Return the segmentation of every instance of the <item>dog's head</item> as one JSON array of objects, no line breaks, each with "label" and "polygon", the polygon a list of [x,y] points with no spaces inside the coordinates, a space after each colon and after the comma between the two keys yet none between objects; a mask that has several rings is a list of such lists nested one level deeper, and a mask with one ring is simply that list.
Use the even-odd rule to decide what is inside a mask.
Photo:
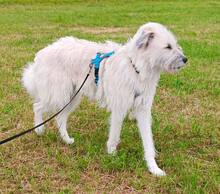
[{"label": "dog's head", "polygon": [[187,60],[181,48],[178,44],[175,37],[167,28],[160,24],[156,23],[147,23],[139,28],[139,29],[135,35],[133,40],[135,41],[135,46],[138,51],[141,55],[142,59],[150,61],[150,64],[158,68],[163,71],[171,72],[176,72],[180,69],[186,64]]}]

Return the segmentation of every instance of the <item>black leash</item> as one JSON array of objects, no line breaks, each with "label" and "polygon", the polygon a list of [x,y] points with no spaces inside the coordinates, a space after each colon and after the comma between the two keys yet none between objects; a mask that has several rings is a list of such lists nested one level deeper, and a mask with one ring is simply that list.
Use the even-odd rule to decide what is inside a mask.
[{"label": "black leash", "polygon": [[56,113],[49,118],[43,122],[39,124],[32,128],[26,130],[11,137],[5,139],[1,141],[0,140],[0,145],[1,145],[12,140],[21,136],[27,133],[32,131],[37,128],[43,125],[51,120],[59,114],[70,104],[80,91],[84,85],[89,76],[91,72],[91,70],[93,66],[91,63],[90,66],[89,64],[90,69],[87,75],[81,85],[77,91],[71,98],[69,102],[61,109]]}]

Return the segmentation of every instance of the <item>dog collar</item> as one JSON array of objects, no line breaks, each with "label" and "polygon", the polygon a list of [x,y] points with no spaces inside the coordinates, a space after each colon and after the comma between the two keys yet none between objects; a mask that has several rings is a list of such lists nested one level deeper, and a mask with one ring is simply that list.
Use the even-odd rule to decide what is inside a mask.
[{"label": "dog collar", "polygon": [[99,77],[99,70],[100,64],[102,60],[109,57],[115,53],[113,50],[112,52],[106,53],[101,53],[99,52],[97,53],[95,58],[91,60],[91,65],[94,65],[95,69],[95,73],[94,71],[95,77],[95,81],[96,85],[98,85]]},{"label": "dog collar", "polygon": [[137,70],[137,68],[134,63],[133,63],[131,58],[129,58],[132,65],[136,73],[139,74],[141,72]]}]

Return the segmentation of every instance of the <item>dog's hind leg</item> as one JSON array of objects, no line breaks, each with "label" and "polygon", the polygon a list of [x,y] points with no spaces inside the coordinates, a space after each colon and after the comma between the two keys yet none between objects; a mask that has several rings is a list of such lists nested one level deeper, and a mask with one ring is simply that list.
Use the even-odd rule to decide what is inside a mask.
[{"label": "dog's hind leg", "polygon": [[69,106],[65,108],[67,109],[64,109],[62,113],[56,117],[56,121],[59,129],[60,135],[63,141],[68,144],[72,144],[74,142],[74,138],[70,138],[67,131],[67,120],[69,115],[72,111],[76,109],[76,107],[79,105],[81,98],[80,96],[75,99],[74,99],[73,103],[69,105]]},{"label": "dog's hind leg", "polygon": [[74,138],[70,138],[67,131],[66,126],[67,128],[67,122],[68,116],[69,114],[65,112],[65,113],[60,114],[62,115],[57,116],[56,121],[59,128],[60,135],[64,142],[68,144],[72,144],[74,142]]},{"label": "dog's hind leg", "polygon": [[[43,108],[41,102],[37,102],[33,104],[34,118],[34,125],[36,126],[41,123],[43,122]],[[42,135],[44,132],[44,125],[41,126],[35,129],[35,131],[38,135]]]}]

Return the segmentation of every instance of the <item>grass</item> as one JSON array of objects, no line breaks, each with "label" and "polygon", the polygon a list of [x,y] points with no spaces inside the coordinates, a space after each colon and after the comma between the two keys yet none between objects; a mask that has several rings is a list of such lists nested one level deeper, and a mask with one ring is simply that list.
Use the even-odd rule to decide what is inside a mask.
[{"label": "grass", "polygon": [[124,42],[135,33],[138,26],[149,21],[155,21],[165,24],[175,33],[189,60],[189,66],[176,75],[162,75],[153,107],[153,130],[156,147],[159,153],[157,160],[160,167],[164,168],[168,176],[161,178],[153,177],[146,169],[141,142],[135,122],[126,119],[122,132],[122,141],[117,155],[109,156],[106,152],[106,143],[108,132],[108,113],[85,99],[76,112],[72,114],[68,122],[69,132],[75,139],[75,143],[70,146],[63,144],[59,137],[56,127],[53,122],[47,125],[46,135],[38,138],[34,132],[0,147],[0,193],[162,193],[220,193],[220,107],[219,103],[220,87],[220,11],[220,1],[67,1],[50,0],[46,3],[42,0],[0,0],[0,111],[0,139],[5,138],[32,126],[33,121],[32,104],[30,98],[22,87],[20,81],[23,68],[27,62],[33,60],[35,52],[60,37],[70,35],[96,41],[111,39],[118,42]]}]

